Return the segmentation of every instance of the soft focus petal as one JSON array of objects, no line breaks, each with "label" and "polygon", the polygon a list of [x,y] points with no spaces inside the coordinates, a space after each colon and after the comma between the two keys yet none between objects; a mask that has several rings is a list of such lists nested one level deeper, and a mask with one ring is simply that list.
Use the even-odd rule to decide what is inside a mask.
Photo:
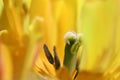
[{"label": "soft focus petal", "polygon": [[77,15],[76,13],[77,16],[77,20],[76,18],[77,22],[76,26],[77,30],[76,28],[77,32],[81,32],[82,28],[81,24],[81,20],[80,16],[81,18],[82,8],[83,4],[85,0],[77,0]]},{"label": "soft focus petal", "polygon": [[34,62],[32,61],[35,61],[36,57],[37,59],[38,54],[40,51],[40,40],[42,36],[41,30],[40,32],[41,28],[40,30],[41,27],[42,26],[38,26],[35,24],[43,22],[41,21],[37,21],[37,18],[36,20],[32,22],[32,23],[28,29],[28,35],[27,33],[29,40],[29,41],[27,45],[25,57],[23,64],[22,75],[21,76],[21,80],[26,80],[28,73],[32,67]]},{"label": "soft focus petal", "polygon": [[[55,70],[51,67],[54,67],[50,65],[48,61],[47,63],[47,60],[44,54],[43,48],[43,44],[46,43],[49,47],[51,52],[54,45],[56,45],[57,31],[57,26],[56,28],[55,24],[53,20],[52,9],[52,5],[50,0],[33,0],[31,5],[30,14],[30,21],[32,21],[36,16],[40,17],[39,16],[43,18],[44,20],[43,24],[42,25],[38,25],[38,26],[42,26],[43,30],[43,38],[41,40],[41,48],[40,46],[41,49],[39,58],[41,58],[37,60],[36,63],[37,66],[40,66],[40,61],[38,61],[43,59],[48,66],[50,66],[50,72],[55,73],[53,71]],[[40,6],[39,7],[39,8],[36,7]]]},{"label": "soft focus petal", "polygon": [[4,0],[0,0],[0,18],[1,16],[2,11],[3,9],[3,4],[4,6],[3,1]]},{"label": "soft focus petal", "polygon": [[103,71],[107,68],[110,60],[111,60],[113,48],[114,40],[114,28],[116,28],[115,21],[114,21],[116,13],[115,1],[111,0],[104,1],[100,0],[102,1],[88,1],[84,4],[82,12],[82,24],[84,37],[84,41],[85,47],[81,64],[81,69],[88,70],[93,70],[102,72]]},{"label": "soft focus petal", "polygon": [[11,55],[9,51],[5,45],[1,42],[0,43],[0,79],[3,80],[14,80],[12,78],[13,76],[12,71],[13,73],[13,69],[12,62]]},{"label": "soft focus petal", "polygon": [[58,55],[60,56],[60,60],[63,62],[64,53],[63,55],[64,51],[64,44],[65,46],[64,42],[64,38],[63,40],[64,35],[67,31],[74,30],[75,32],[76,28],[76,16],[77,12],[76,7],[77,7],[76,2],[78,1],[74,0],[64,0],[64,2],[60,15],[59,22],[57,24],[58,29],[58,33],[59,33],[57,37],[57,45],[59,54]]}]

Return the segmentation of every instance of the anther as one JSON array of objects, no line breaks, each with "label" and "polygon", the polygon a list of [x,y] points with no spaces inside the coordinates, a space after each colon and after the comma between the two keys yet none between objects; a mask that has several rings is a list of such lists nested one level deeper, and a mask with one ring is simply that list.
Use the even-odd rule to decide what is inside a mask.
[{"label": "anther", "polygon": [[59,69],[60,65],[60,61],[56,51],[56,47],[54,45],[53,52],[54,50],[54,55],[55,67],[56,70]]},{"label": "anther", "polygon": [[43,46],[45,54],[49,62],[49,63],[53,64],[54,62],[54,60],[46,44],[44,44],[44,48]]}]

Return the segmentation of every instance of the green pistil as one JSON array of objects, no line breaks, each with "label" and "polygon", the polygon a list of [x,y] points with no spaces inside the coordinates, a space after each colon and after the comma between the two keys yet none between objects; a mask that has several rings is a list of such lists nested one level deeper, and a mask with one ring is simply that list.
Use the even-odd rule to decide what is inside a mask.
[{"label": "green pistil", "polygon": [[[67,42],[66,42],[66,46],[65,46],[65,56],[64,56],[64,61],[63,63],[65,67],[67,68],[69,71],[70,72],[70,75],[72,74],[76,67],[76,61],[77,61],[77,53],[78,53],[78,51],[81,44],[81,36],[77,36],[75,33],[70,32],[66,34],[67,36],[64,37],[68,39],[65,39]],[[73,37],[73,35],[76,35]],[[70,34],[68,35],[68,34]],[[71,35],[72,35],[72,36]],[[70,36],[71,36],[71,37]],[[68,38],[67,37],[68,37]]]}]

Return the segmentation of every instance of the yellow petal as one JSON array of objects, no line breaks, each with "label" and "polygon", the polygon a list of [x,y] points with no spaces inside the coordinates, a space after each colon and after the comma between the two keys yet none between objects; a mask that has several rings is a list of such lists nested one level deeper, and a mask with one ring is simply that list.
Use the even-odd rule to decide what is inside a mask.
[{"label": "yellow petal", "polygon": [[[43,42],[47,44],[49,47],[51,51],[54,44],[55,46],[56,42],[57,31],[57,27],[56,27],[53,19],[52,10],[52,6],[51,1],[47,0],[33,0],[31,5],[31,9],[29,10],[31,10],[30,15],[31,18],[30,19],[31,22],[36,16],[42,17],[44,20],[43,26],[44,32]],[[39,7],[39,8],[36,7],[40,6]]]},{"label": "yellow petal", "polygon": [[[115,26],[114,27],[115,23],[114,20],[116,11],[114,1],[108,0],[109,1],[104,1],[100,0],[102,1],[89,1],[85,3],[83,7],[82,18],[82,24],[83,28],[84,38],[85,49],[83,55],[84,59],[83,57],[81,64],[81,69],[94,70],[96,69],[100,71],[104,71],[108,66],[109,62],[110,61],[112,56],[110,55],[112,55],[114,40],[114,36],[113,34]],[[103,56],[101,55],[106,55],[108,56]],[[100,59],[103,58],[105,59]],[[98,62],[100,61],[101,63]]]},{"label": "yellow petal", "polygon": [[70,1],[71,2],[67,1],[64,0],[64,2],[61,12],[60,16],[59,21],[57,24],[58,29],[58,33],[59,33],[57,37],[57,43],[58,53],[59,51],[58,56],[60,56],[60,61],[63,62],[64,52],[64,47],[65,43],[64,45],[64,39],[63,38],[66,32],[72,30],[76,30],[76,11],[77,13],[76,8],[76,0]]},{"label": "yellow petal", "polygon": [[0,17],[3,9],[3,4],[4,6],[3,1],[4,0],[0,0]]},{"label": "yellow petal", "polygon": [[59,20],[62,9],[63,8],[64,0],[53,0],[52,2],[53,14],[54,19],[56,26]]},{"label": "yellow petal", "polygon": [[119,37],[120,31],[120,8],[119,3],[116,3],[117,7],[116,8],[117,10],[115,20],[116,24],[114,25],[117,26],[113,29],[115,30],[114,33],[114,43],[113,47],[114,45],[114,50],[111,62],[110,61],[110,66],[107,71],[109,72],[107,73],[111,73],[110,74],[114,72],[116,69],[117,68],[119,68],[120,64],[119,65],[120,57],[119,59],[120,55],[120,35]]},{"label": "yellow petal", "polygon": [[77,0],[77,15],[76,13],[77,17],[77,20],[76,18],[77,22],[76,26],[77,28],[77,32],[81,32],[82,28],[81,23],[81,17],[80,19],[81,16],[82,8],[84,0]]}]

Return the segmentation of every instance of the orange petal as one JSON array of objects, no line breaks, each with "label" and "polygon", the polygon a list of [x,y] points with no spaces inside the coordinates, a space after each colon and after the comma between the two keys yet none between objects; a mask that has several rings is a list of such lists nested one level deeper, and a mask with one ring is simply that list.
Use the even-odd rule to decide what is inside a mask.
[{"label": "orange petal", "polygon": [[105,80],[105,79],[101,73],[97,73],[84,71],[81,71],[78,75],[76,80]]},{"label": "orange petal", "polygon": [[72,77],[70,77],[69,72],[65,67],[63,67],[58,70],[57,75],[58,79],[63,80],[72,80]]}]

